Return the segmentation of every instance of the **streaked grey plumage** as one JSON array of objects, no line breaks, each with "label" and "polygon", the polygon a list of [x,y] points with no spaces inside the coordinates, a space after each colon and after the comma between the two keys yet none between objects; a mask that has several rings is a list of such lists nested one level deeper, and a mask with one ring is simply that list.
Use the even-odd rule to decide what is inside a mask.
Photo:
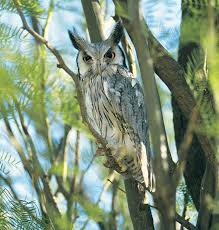
[{"label": "streaked grey plumage", "polygon": [[123,52],[118,45],[123,33],[122,25],[119,21],[108,39],[100,43],[88,43],[77,35],[76,31],[72,32],[68,31],[73,44],[79,51],[77,59],[77,63],[82,87],[85,98],[85,102],[90,123],[101,136],[105,138],[111,151],[113,156],[120,167],[122,172],[131,176],[139,182],[144,184],[150,191],[154,191],[154,176],[152,168],[152,162],[149,142],[148,127],[145,110],[143,93],[140,84],[124,66],[125,61]]}]

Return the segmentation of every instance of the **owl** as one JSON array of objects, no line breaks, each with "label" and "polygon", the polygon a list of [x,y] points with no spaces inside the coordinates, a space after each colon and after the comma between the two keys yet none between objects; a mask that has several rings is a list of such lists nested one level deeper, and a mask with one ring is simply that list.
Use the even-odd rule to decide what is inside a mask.
[{"label": "owl", "polygon": [[119,43],[123,35],[123,28],[120,20],[115,26],[109,37],[104,41],[96,43],[89,43],[79,36],[75,30],[68,31],[72,44],[79,51],[76,59],[81,87],[83,92],[89,122],[92,126],[107,142],[107,146],[111,151],[113,158],[119,166],[122,174],[131,176],[138,182],[145,185],[148,191],[154,191],[155,187],[154,173],[152,167],[152,155],[150,149],[149,141],[148,126],[144,102],[144,95],[140,84],[129,71],[126,66],[125,55]]}]

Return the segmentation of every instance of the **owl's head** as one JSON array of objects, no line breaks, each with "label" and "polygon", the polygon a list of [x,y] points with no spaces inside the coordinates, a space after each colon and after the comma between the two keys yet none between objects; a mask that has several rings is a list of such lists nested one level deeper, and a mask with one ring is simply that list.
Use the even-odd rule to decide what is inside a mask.
[{"label": "owl's head", "polygon": [[123,28],[120,20],[115,26],[109,37],[104,41],[96,43],[89,43],[79,36],[75,30],[71,31],[68,31],[71,40],[74,47],[78,50],[77,63],[79,73],[82,77],[89,73],[93,75],[100,75],[109,65],[113,65],[115,64],[125,66],[125,56],[122,50],[118,45],[123,35]]}]

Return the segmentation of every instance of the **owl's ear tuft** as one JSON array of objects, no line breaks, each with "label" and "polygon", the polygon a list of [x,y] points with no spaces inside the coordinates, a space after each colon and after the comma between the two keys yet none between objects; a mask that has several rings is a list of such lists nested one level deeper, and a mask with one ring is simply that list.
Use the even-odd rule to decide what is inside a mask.
[{"label": "owl's ear tuft", "polygon": [[108,39],[112,41],[113,43],[117,45],[120,41],[124,33],[122,23],[120,19],[116,24]]},{"label": "owl's ear tuft", "polygon": [[73,27],[73,31],[68,30],[68,33],[71,41],[74,47],[78,50],[84,50],[86,46],[86,41],[78,35],[78,34],[74,28]]}]

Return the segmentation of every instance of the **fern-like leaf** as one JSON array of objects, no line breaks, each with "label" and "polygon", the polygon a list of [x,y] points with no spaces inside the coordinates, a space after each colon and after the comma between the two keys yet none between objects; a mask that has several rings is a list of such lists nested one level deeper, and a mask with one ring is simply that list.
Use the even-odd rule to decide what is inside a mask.
[{"label": "fern-like leaf", "polygon": [[[38,17],[42,15],[43,11],[43,9],[41,8],[38,0],[20,0],[19,3],[20,1],[21,8],[25,15],[29,15]],[[2,11],[4,10],[8,12],[17,12],[17,11],[13,2],[14,1],[8,0],[1,0],[0,3],[0,11]]]},{"label": "fern-like leaf", "polygon": [[32,201],[30,202],[22,200],[16,200],[8,190],[4,188],[0,188],[0,228],[3,229],[12,229],[27,230],[25,229],[33,230],[37,229],[38,230],[50,230],[54,229],[50,223],[49,222],[49,221],[42,217],[42,216],[35,202]]}]

